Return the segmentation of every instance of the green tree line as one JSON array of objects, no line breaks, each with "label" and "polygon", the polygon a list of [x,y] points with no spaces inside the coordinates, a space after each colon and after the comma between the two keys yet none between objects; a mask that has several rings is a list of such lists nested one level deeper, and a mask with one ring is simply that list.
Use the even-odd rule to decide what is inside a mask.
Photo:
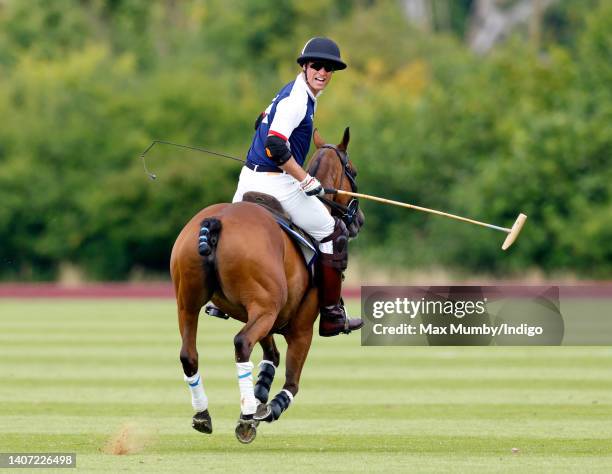
[{"label": "green tree line", "polygon": [[534,268],[548,273],[569,272],[590,278],[612,276],[612,89],[612,5],[608,2],[562,2],[549,13],[542,44],[536,48],[519,32],[485,56],[474,55],[462,41],[471,2],[458,2],[450,26],[426,33],[410,25],[396,1],[196,0],[188,1],[103,0],[8,1],[0,5],[0,279],[55,279],[62,262],[81,267],[90,278],[123,279],[137,271],[166,272],[172,242],[186,221],[203,206],[232,199],[240,168],[238,163],[183,150],[157,147],[150,152],[147,165],[160,177],[154,183],[145,176],[139,155],[154,138],[195,145],[244,157],[251,141],[253,121],[281,86],[297,75],[296,56],[305,41],[315,35],[329,35],[339,43],[350,68],[337,74],[319,101],[315,123],[327,141],[338,142],[345,126],[351,126],[350,155],[358,171],[360,191],[510,226],[520,210],[530,216],[519,240],[506,254],[500,250],[503,234],[434,216],[363,202],[367,223],[350,253],[373,265],[398,265],[408,268],[447,267],[457,271],[512,275]]}]

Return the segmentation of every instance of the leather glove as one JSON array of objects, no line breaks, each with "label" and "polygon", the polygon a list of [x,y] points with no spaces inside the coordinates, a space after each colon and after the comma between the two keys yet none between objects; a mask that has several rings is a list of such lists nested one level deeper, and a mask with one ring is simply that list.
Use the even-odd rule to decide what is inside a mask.
[{"label": "leather glove", "polygon": [[324,191],[322,185],[318,179],[307,174],[303,181],[299,183],[300,187],[305,193],[308,196],[315,196],[320,195],[320,196],[324,195]]}]

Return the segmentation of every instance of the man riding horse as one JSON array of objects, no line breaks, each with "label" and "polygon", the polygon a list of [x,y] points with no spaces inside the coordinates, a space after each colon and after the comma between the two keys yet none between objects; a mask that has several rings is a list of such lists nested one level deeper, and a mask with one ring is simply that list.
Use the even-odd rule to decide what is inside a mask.
[{"label": "man riding horse", "polygon": [[[214,303],[206,311],[228,315],[244,324],[234,338],[235,357],[240,395],[240,416],[235,434],[241,442],[252,442],[259,421],[274,422],[288,408],[299,389],[300,376],[312,341],[314,322],[320,312],[319,335],[332,336],[361,328],[361,319],[348,319],[340,297],[342,272],[346,268],[348,237],[357,235],[363,222],[363,213],[359,210],[358,201],[335,193],[332,200],[323,196],[323,187],[356,192],[356,171],[348,157],[349,131],[347,127],[339,145],[327,144],[313,127],[316,98],[329,82],[334,70],[346,68],[336,44],[327,38],[313,38],[305,46],[298,60],[303,70],[296,79],[284,87],[257,121],[255,135],[232,203],[220,203],[207,206],[189,220],[175,241],[170,261],[170,270],[176,294],[179,332],[182,340],[180,359],[196,413],[191,424],[199,432],[212,433],[212,424],[204,386],[199,370],[199,357],[196,343],[200,310],[207,301]],[[309,266],[304,265],[304,255],[289,235],[279,220],[278,211],[270,212],[271,207],[282,208],[294,223],[312,236],[319,248],[316,273],[318,288],[313,285]],[[274,340],[274,334],[282,334],[287,343],[285,362],[285,380],[282,390],[269,401],[269,393],[281,358]],[[263,356],[255,385],[251,357],[255,344],[261,345]],[[306,172],[302,169],[312,138],[317,149]],[[268,206],[259,205],[261,199],[266,200]]]},{"label": "man riding horse", "polygon": [[[297,60],[302,69],[296,78],[281,89],[272,102],[256,121],[256,131],[247,156],[246,166],[242,170],[233,202],[242,201],[244,193],[251,191],[261,192],[274,196],[294,222],[319,242],[319,255],[317,271],[317,280],[319,288],[320,312],[319,333],[323,338],[351,332],[363,326],[362,319],[348,319],[341,297],[342,273],[347,267],[348,230],[340,218],[332,217],[320,200],[314,196],[324,196],[324,191],[318,179],[308,174],[302,167],[307,156],[313,131],[313,120],[316,109],[317,98],[330,82],[335,71],[344,69],[348,66],[342,61],[337,44],[329,38],[315,37],[307,42]],[[217,309],[210,304],[206,311],[213,314]]]}]

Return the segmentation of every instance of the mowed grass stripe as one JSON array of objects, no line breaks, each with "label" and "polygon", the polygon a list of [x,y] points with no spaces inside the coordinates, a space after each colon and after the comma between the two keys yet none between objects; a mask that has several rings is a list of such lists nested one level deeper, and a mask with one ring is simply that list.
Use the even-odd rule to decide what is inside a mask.
[{"label": "mowed grass stripe", "polygon": [[[107,320],[88,323],[86,314],[78,322],[59,324],[51,318],[42,321],[20,317],[18,324],[2,311],[0,300],[0,342],[11,343],[27,342],[44,343],[62,342],[79,343],[113,341],[127,344],[153,340],[173,345],[180,341],[176,319],[172,318],[160,323],[139,320],[126,322],[108,317]],[[379,360],[389,356],[407,358],[440,359],[444,360],[467,359],[474,361],[481,358],[486,354],[488,360],[506,361],[515,359],[521,361],[543,357],[567,362],[573,360],[582,359],[594,362],[601,356],[612,356],[612,347],[584,347],[566,346],[562,352],[555,347],[426,347],[417,346],[407,347],[365,347],[359,349],[362,356]],[[231,344],[233,337],[242,328],[239,322],[231,320],[223,321],[203,315],[200,319],[198,338],[203,347]],[[321,351],[355,347],[355,341],[360,341],[358,333],[350,336],[342,336],[328,340],[320,339],[318,346]],[[282,336],[277,336],[278,340],[283,341]]]},{"label": "mowed grass stripe", "polygon": [[[507,381],[523,381],[528,380],[537,383],[549,381],[553,384],[557,382],[586,383],[600,383],[605,384],[612,381],[612,370],[601,368],[578,368],[564,369],[560,368],[520,367],[505,368],[501,370],[494,368],[480,369],[472,367],[462,367],[460,371],[455,368],[391,367],[374,372],[370,366],[362,367],[351,370],[351,376],[357,380],[366,379],[373,382],[387,383],[390,378],[397,378],[393,383],[417,383],[422,380],[446,380],[460,383],[464,380],[489,381],[496,383]],[[39,380],[53,380],[57,379],[91,381],[102,379],[112,381],[135,380],[133,371],[118,368],[117,365],[94,364],[89,372],[76,374],[70,365],[60,365],[29,360],[13,364],[0,365],[0,371],[11,375],[5,382],[17,382],[21,379],[28,381],[34,372]],[[178,357],[173,364],[154,364],[138,367],[138,380],[160,382],[165,381],[171,383],[183,378]],[[199,370],[207,384],[234,379],[233,367],[214,365],[209,365]],[[332,365],[318,368],[316,372],[316,380],[321,381],[337,381],[341,366]],[[280,383],[284,380],[281,372],[275,380]],[[21,374],[30,374],[27,378]]]},{"label": "mowed grass stripe", "polygon": [[[609,368],[612,355],[603,355],[592,360],[571,358],[566,360],[546,357],[540,358],[536,355],[520,360],[489,359],[485,350],[496,350],[496,348],[479,348],[484,350],[479,356],[467,357],[458,357],[454,359],[439,359],[433,353],[431,358],[416,355],[400,357],[392,355],[374,358],[365,356],[353,348],[345,350],[342,346],[336,349],[321,349],[317,348],[317,353],[313,353],[307,360],[306,367],[317,365],[325,367],[336,367],[345,370],[356,365],[358,369],[370,366],[383,368],[387,367],[416,368],[455,368],[460,369],[473,367],[479,370],[484,370],[523,367],[527,370],[531,368],[576,369]],[[105,362],[128,356],[132,357],[139,363],[146,363],[174,362],[178,360],[180,345],[178,341],[174,344],[156,344],[142,345],[116,344],[110,339],[107,344],[94,345],[78,344],[73,348],[69,343],[48,347],[32,345],[27,352],[23,352],[23,346],[30,344],[25,340],[22,345],[0,346],[0,363],[17,363],[21,361],[41,362],[50,361],[59,363],[72,361],[77,357],[88,362]],[[232,363],[233,357],[233,349],[232,342],[212,347],[203,343],[199,343],[200,361],[204,371],[207,365],[221,362]],[[254,349],[254,364],[262,358],[261,349]],[[409,353],[413,348],[399,348]],[[567,349],[559,347],[560,351]],[[354,357],[359,357],[357,363]]]},{"label": "mowed grass stripe", "polygon": [[[18,400],[34,403],[43,400],[51,402],[59,402],[67,398],[76,400],[85,399],[95,402],[119,402],[127,399],[148,402],[164,399],[177,404],[183,400],[189,404],[188,394],[183,388],[131,388],[107,386],[93,387],[53,387],[45,388],[41,386],[38,390],[15,387],[0,387],[0,402]],[[454,403],[472,404],[476,402],[486,404],[510,403],[535,405],[552,403],[563,404],[572,403],[581,404],[612,403],[612,394],[609,390],[575,389],[571,391],[561,390],[536,390],[528,388],[510,390],[505,388],[499,389],[452,389],[452,399]],[[323,391],[317,391],[317,386],[303,387],[304,394],[298,394],[300,402],[325,404],[330,400],[346,400],[354,405],[355,410],[366,409],[370,405],[404,403],[408,404],[439,403],[449,400],[448,389],[443,390],[432,387],[405,393],[387,388],[352,388],[348,392],[345,384],[336,384],[332,387],[328,387]],[[207,390],[210,400],[235,400],[238,407],[238,387],[227,385]]]},{"label": "mowed grass stripe", "polygon": [[[367,434],[275,434],[262,429],[258,436],[259,442],[254,449],[260,453],[293,452],[315,452],[323,450],[329,452],[380,453],[395,452],[421,454],[472,455],[481,456],[485,454],[492,456],[508,455],[511,447],[521,446],[525,455],[550,455],[551,450],[563,453],[562,457],[598,455],[603,457],[604,462],[612,461],[610,453],[610,439],[577,439],[570,443],[566,438],[553,437],[545,439],[526,437],[454,436],[441,435],[433,436],[415,434],[399,436],[395,434],[373,437]],[[162,454],[221,452],[230,453],[238,449],[233,433],[222,433],[207,437],[187,432],[180,435],[151,433],[152,439],[148,452]],[[75,448],[84,453],[98,453],[107,440],[104,435],[93,433],[89,436],[85,437],[80,434],[37,434],[7,433],[3,438],[8,445],[19,444],[40,446],[43,451],[68,451]],[[235,449],[228,449],[231,445]]]},{"label": "mowed grass stripe", "polygon": [[[403,378],[399,375],[393,383],[393,389],[401,389],[407,391],[426,389],[483,390],[521,390],[525,389],[554,391],[561,390],[567,393],[575,391],[594,390],[612,390],[612,380],[548,378],[544,379],[523,377],[510,377],[506,379],[459,378],[453,377],[447,378],[439,374],[431,374],[422,378]],[[45,389],[62,388],[102,388],[111,386],[116,389],[131,389],[172,390],[180,385],[176,377],[168,378],[132,378],[96,377],[79,378],[69,377],[36,377],[35,380],[31,377],[10,377],[0,378],[0,385],[7,387],[15,384],[19,389],[36,390],[44,382]],[[332,376],[317,376],[309,377],[309,385],[326,385],[330,387],[341,387],[345,385],[344,381]],[[233,377],[222,376],[206,376],[206,386],[237,386]],[[373,389],[371,380],[361,378],[354,380],[351,384],[351,389]],[[373,380],[384,381],[381,377]],[[171,384],[172,379],[177,383]],[[575,386],[580,383],[579,389]],[[278,389],[282,388],[278,383]]]},{"label": "mowed grass stripe", "polygon": [[[178,341],[175,303],[170,300],[156,300],[152,302],[133,300],[34,300],[30,301],[5,299],[0,301],[0,339],[5,332],[13,332],[25,338],[43,339],[48,335],[56,334],[70,339],[70,335],[97,336],[99,331],[129,342],[131,336],[137,341],[144,334],[158,334],[162,339],[170,335],[169,341]],[[446,348],[411,347],[409,355],[404,351],[408,348],[378,347],[359,349],[362,356],[375,358],[390,355],[397,357],[405,353],[406,357],[421,356],[428,358],[482,358],[485,353],[488,360],[501,359],[514,359],[529,360],[535,356],[544,358],[547,354],[554,358],[566,361],[584,357],[593,362],[602,356],[612,356],[612,347],[566,347],[563,352],[554,347]],[[200,341],[226,344],[241,327],[239,321],[224,321],[201,314],[199,335]],[[320,348],[355,347],[354,340],[359,340],[358,334],[350,337],[341,337],[320,341]],[[350,311],[356,314],[359,310],[359,303],[354,301],[349,304]],[[143,305],[147,305],[146,314],[142,314]],[[23,311],[24,304],[28,305],[28,312]],[[136,312],[140,317],[131,317]]]},{"label": "mowed grass stripe", "polygon": [[[545,348],[523,347],[459,347],[455,348],[410,346],[412,347],[360,347],[361,356],[372,360],[381,361],[388,357],[392,357],[408,361],[418,361],[431,364],[436,361],[452,364],[463,362],[478,363],[522,363],[526,360],[537,358],[534,363],[539,364],[541,358],[548,363],[562,365],[601,362],[601,357],[612,357],[612,350],[598,347],[589,348],[568,346],[561,352]],[[4,350],[18,350],[25,343],[35,345],[36,349],[56,349],[68,344],[72,347],[86,349],[90,347],[114,345],[127,348],[160,345],[175,349],[180,343],[180,337],[173,323],[170,327],[164,325],[156,329],[139,327],[115,329],[101,328],[82,330],[73,327],[59,328],[32,327],[6,328],[0,323],[0,347]],[[215,328],[215,334],[205,334],[200,324],[199,345],[202,350],[211,350],[232,345],[234,336],[241,327],[229,324]],[[314,357],[324,357],[327,352],[332,351],[337,352],[339,347],[351,350],[360,345],[359,339],[353,335],[335,344],[323,340],[319,345],[319,351]],[[283,340],[282,336],[276,335],[277,340]],[[256,346],[255,354],[262,350]]]},{"label": "mowed grass stripe", "polygon": [[188,466],[190,470],[198,469],[208,472],[245,472],[254,469],[254,466],[265,466],[265,473],[287,473],[287,466],[291,466],[291,472],[319,472],[333,465],[333,472],[370,472],[374,471],[434,473],[445,472],[471,473],[476,472],[499,473],[516,472],[571,472],[608,473],[609,466],[601,466],[600,458],[593,456],[579,456],[556,458],[552,461],[549,457],[533,455],[525,456],[504,453],[498,456],[467,455],[462,453],[455,454],[429,453],[424,454],[387,452],[371,452],[364,456],[344,452],[328,451],[322,448],[308,452],[277,451],[261,453],[253,450],[218,452],[203,451],[196,454],[185,453],[126,456],[104,456],[89,454],[79,456],[78,468],[91,472],[115,472],[120,471],[143,472],[175,472],[178,466]]},{"label": "mowed grass stripe", "polygon": [[[604,420],[612,417],[612,404],[545,404],[536,405],[498,404],[429,404],[423,403],[418,405],[418,409],[408,404],[386,404],[370,406],[359,414],[359,419],[425,419],[434,418],[460,420],[472,419],[509,420],[522,419],[553,420]],[[176,403],[144,402],[131,403],[127,402],[105,403],[99,402],[86,403],[82,402],[47,402],[41,403],[7,402],[0,404],[0,416],[23,416],[58,415],[88,417],[104,417],[112,414],[128,418],[154,414],[156,418],[180,416],[187,417],[191,415],[191,406],[184,401]],[[291,411],[285,414],[301,418],[317,417],[322,419],[345,418],[353,415],[355,409],[351,404],[341,403],[328,403],[324,405],[300,401],[291,406]],[[210,405],[214,417],[231,418],[236,416],[236,404],[234,400],[228,400],[224,402],[216,401]]]},{"label": "mowed grass stripe", "polygon": [[[476,437],[489,436],[495,438],[522,438],[539,439],[545,438],[572,439],[578,437],[595,440],[606,439],[612,441],[612,425],[606,420],[575,420],[570,424],[564,420],[496,420],[474,419],[468,424],[446,419],[434,418],[406,419],[388,419],[383,425],[376,419],[357,419],[353,420],[337,417],[321,417],[315,416],[299,417],[294,413],[284,418],[283,423],[261,424],[260,430],[275,436],[316,433],[320,435],[337,435],[337,427],[340,423],[348,433],[358,433],[362,430],[372,436],[404,435],[412,433],[422,436],[438,436],[441,432],[448,436],[472,436]],[[37,434],[82,434],[93,433],[108,434],[111,429],[127,422],[124,416],[105,416],[103,425],[94,417],[46,415],[38,417],[38,425],[33,425],[31,421],[20,416],[6,416],[3,421],[11,427],[7,430],[8,434],[28,433]],[[140,429],[162,435],[171,434],[191,434],[191,427],[188,419],[184,417],[166,417],[162,418],[142,417],[132,417],[127,421]],[[237,415],[226,417],[214,416],[213,425],[219,433],[231,433],[235,426]]]}]

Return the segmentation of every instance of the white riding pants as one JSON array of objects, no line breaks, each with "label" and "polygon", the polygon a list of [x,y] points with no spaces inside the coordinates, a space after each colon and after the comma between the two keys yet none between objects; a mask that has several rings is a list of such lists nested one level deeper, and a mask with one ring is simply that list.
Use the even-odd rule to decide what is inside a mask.
[{"label": "white riding pants", "polygon": [[[297,180],[287,173],[257,172],[243,166],[233,202],[242,201],[244,193],[251,191],[266,193],[275,197],[296,225],[303,229],[316,240],[319,241],[330,235],[334,231],[335,221],[325,207],[316,197],[308,196],[302,191]],[[321,252],[329,254],[333,253],[333,245],[331,241],[318,245]]]}]

